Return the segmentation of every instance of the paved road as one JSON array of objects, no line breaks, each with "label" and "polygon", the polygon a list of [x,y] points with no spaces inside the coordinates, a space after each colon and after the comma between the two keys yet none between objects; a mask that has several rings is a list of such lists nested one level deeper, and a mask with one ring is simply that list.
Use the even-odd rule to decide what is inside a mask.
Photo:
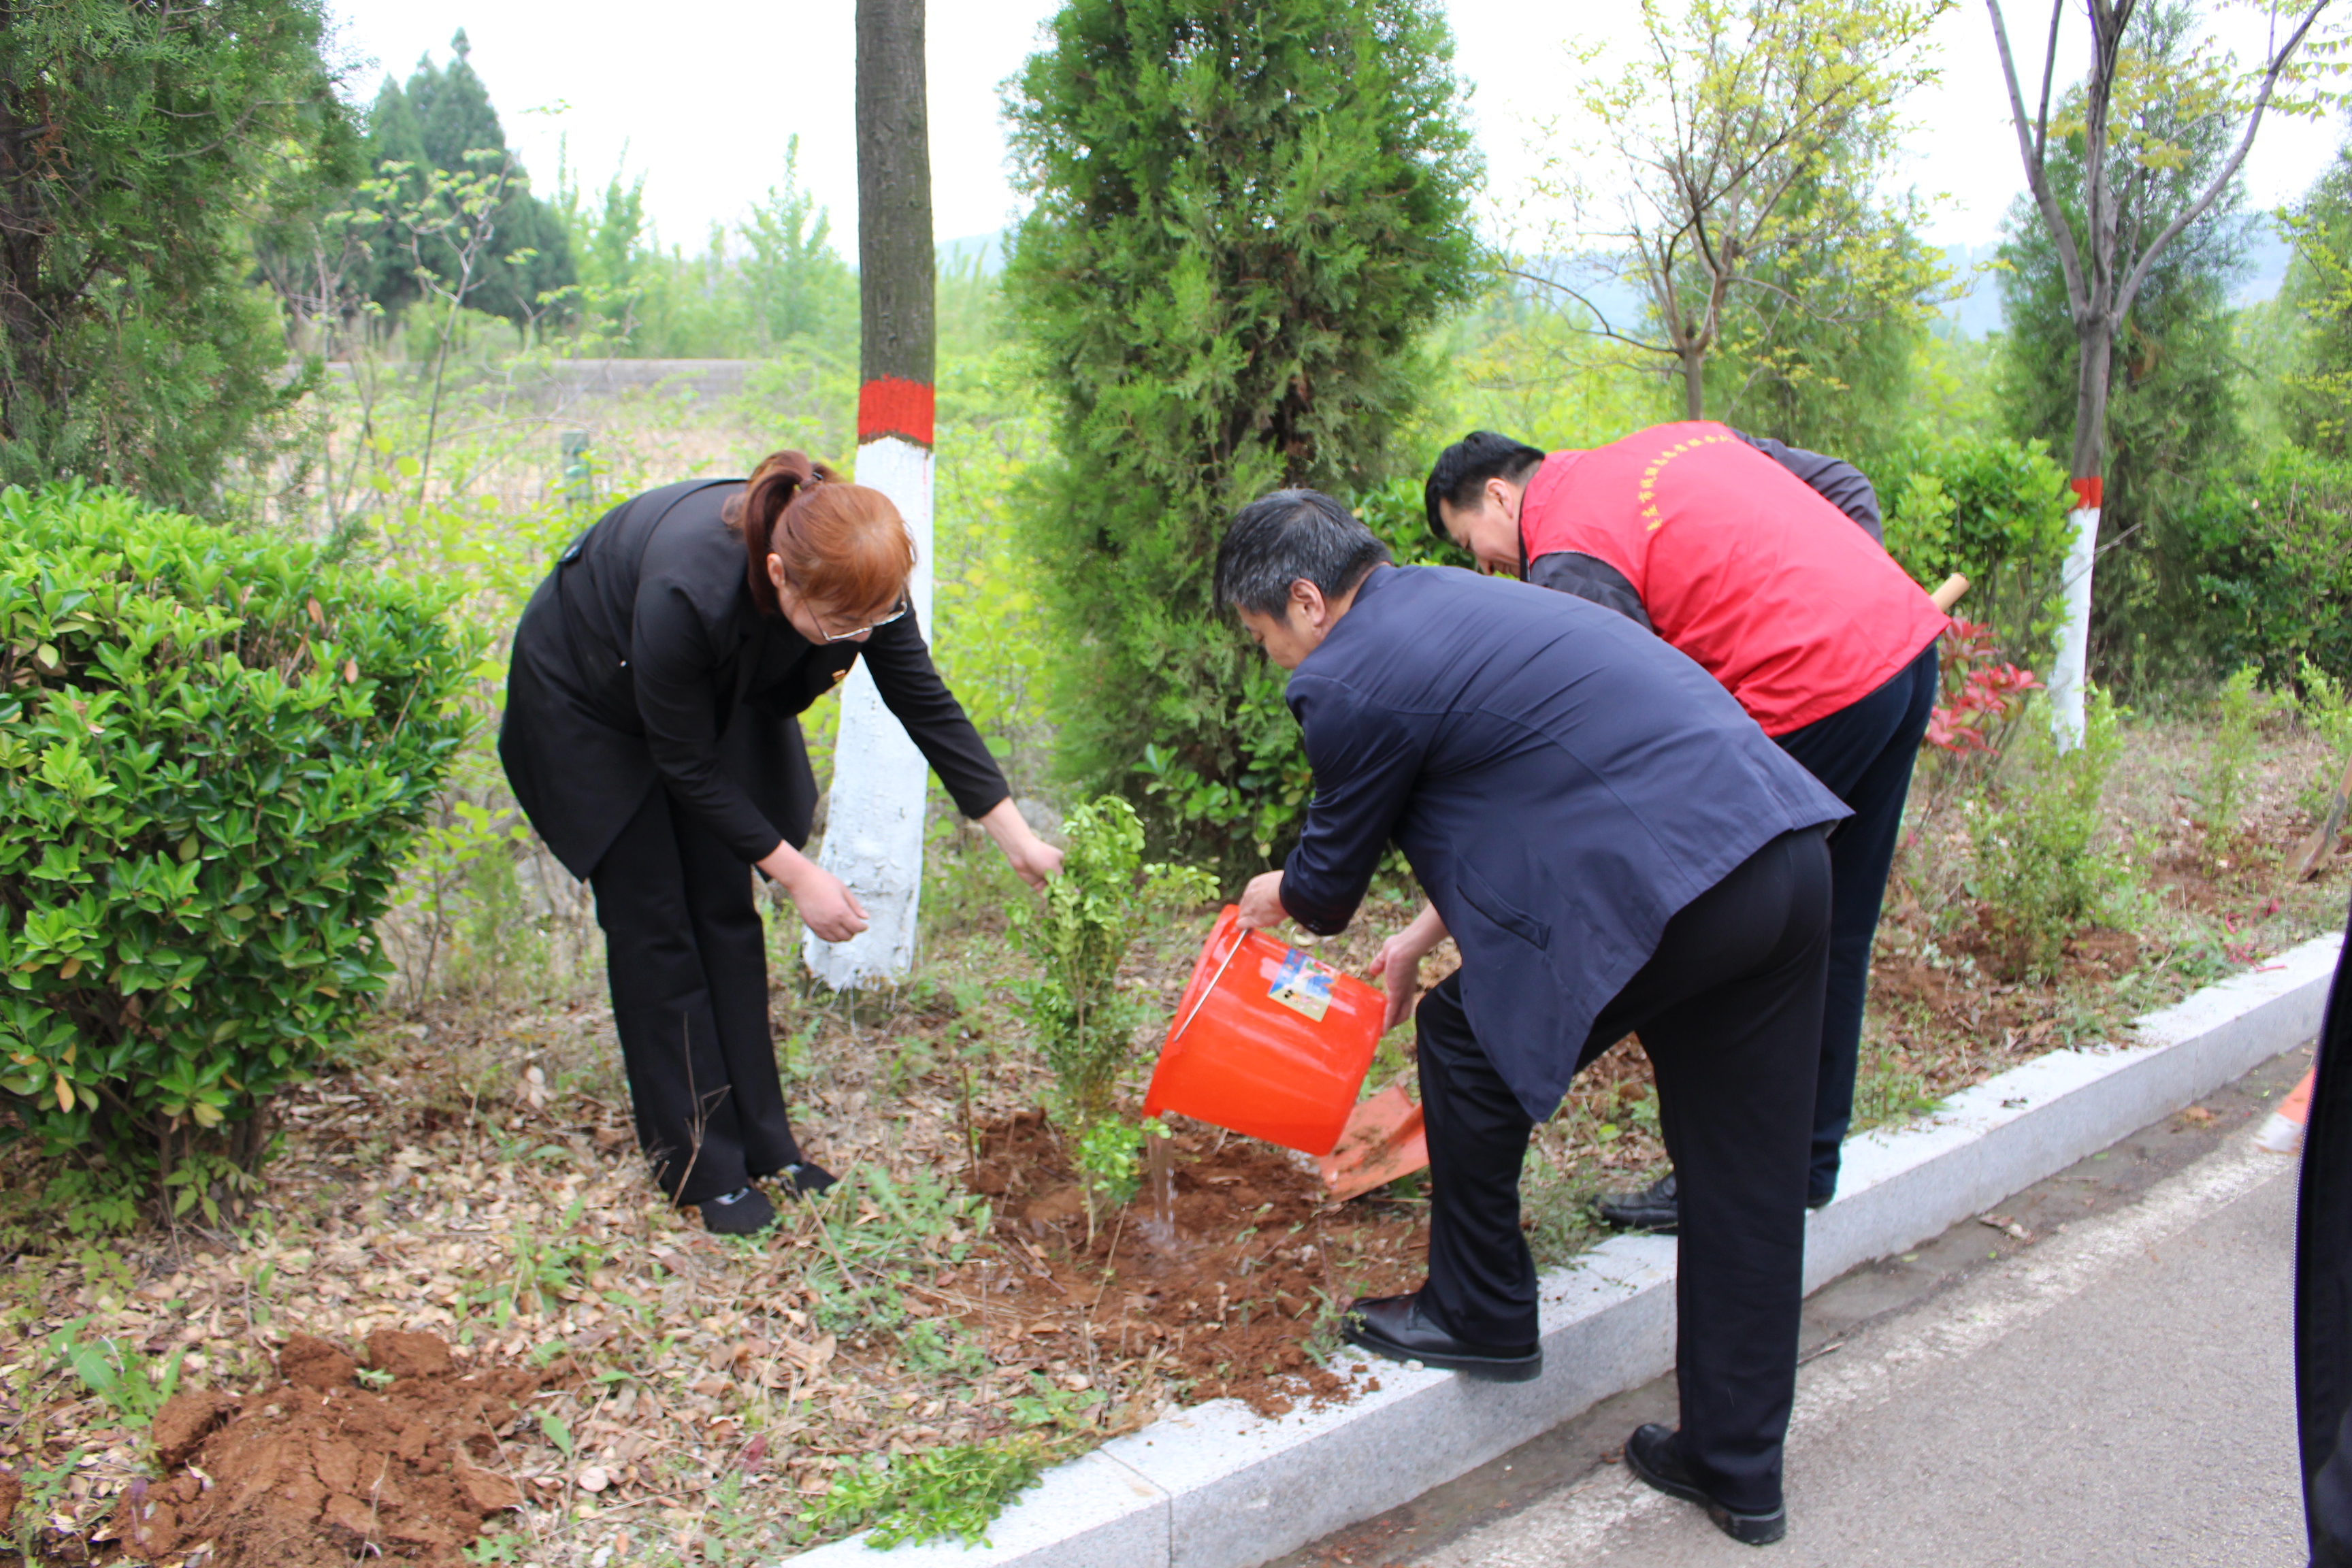
[{"label": "paved road", "polygon": [[[2161,1126],[2008,1205],[2032,1239],[1963,1226],[1938,1243],[1943,1258],[1899,1260],[1935,1272],[1900,1302],[1902,1268],[1863,1272],[1816,1298],[1789,1453],[1790,1532],[1766,1558],[1719,1535],[1699,1512],[1634,1482],[1609,1451],[1639,1419],[1673,1419],[1670,1383],[1625,1395],[1580,1423],[1387,1518],[1310,1547],[1290,1561],[1448,1568],[1759,1564],[1779,1567],[2011,1563],[2301,1565],[2305,1561],[2294,1445],[2290,1298],[2295,1163],[2252,1148],[2249,1123],[2308,1058],[2299,1051],[2185,1121]],[[1512,1482],[1519,1469],[1548,1475],[1540,1491]]]}]

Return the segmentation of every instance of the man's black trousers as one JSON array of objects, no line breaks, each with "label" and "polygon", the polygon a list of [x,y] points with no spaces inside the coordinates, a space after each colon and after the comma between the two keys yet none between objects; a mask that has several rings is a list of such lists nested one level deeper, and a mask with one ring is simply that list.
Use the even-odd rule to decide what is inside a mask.
[{"label": "man's black trousers", "polygon": [[2339,957],[2319,1037],[2316,1077],[2308,1111],[2299,1198],[2295,1283],[2295,1342],[2299,1435],[2312,1568],[2352,1568],[2352,921],[2347,921],[2346,946]]},{"label": "man's black trousers", "polygon": [[784,1101],[769,1023],[765,951],[750,868],[657,784],[591,874],[599,923],[606,938],[608,978],[639,1139],[663,1191],[678,1204],[699,1204],[801,1161]]},{"label": "man's black trousers", "polygon": [[1915,762],[1939,689],[1938,644],[1931,643],[1912,662],[1869,695],[1829,716],[1778,738],[1780,745],[1855,814],[1834,828],[1830,840],[1832,899],[1827,989],[1820,1045],[1808,1199],[1823,1202],[1835,1193],[1842,1143],[1851,1123],[1872,946],[1899,832]]},{"label": "man's black trousers", "polygon": [[[1636,1029],[1656,1069],[1662,1131],[1680,1180],[1677,1376],[1684,1456],[1701,1485],[1735,1511],[1765,1513],[1780,1507],[1780,1456],[1791,1404],[1799,1327],[1806,1170],[1831,914],[1831,863],[1821,827],[1788,833],[1769,843],[1668,921],[1654,954],[1599,1015],[1578,1067]],[[1519,1222],[1518,1176],[1534,1122],[1469,1030],[1458,973],[1423,995],[1418,1009],[1419,1073],[1433,1180],[1425,1312],[1455,1337],[1489,1345],[1520,1345],[1538,1339],[1536,1272]]]}]

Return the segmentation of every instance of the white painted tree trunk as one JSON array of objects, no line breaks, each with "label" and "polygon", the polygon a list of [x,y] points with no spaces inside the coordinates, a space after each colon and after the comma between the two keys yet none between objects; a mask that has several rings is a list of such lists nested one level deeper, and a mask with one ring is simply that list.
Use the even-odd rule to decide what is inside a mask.
[{"label": "white painted tree trunk", "polygon": [[2088,636],[2095,559],[2101,509],[2095,506],[2077,508],[2069,515],[2075,530],[2063,568],[2063,609],[2049,685],[2053,734],[2062,752],[2080,745],[2085,731],[2085,692]]},{"label": "white painted tree trunk", "polygon": [[[882,700],[862,658],[845,681],[827,815],[819,863],[848,887],[868,913],[869,929],[846,942],[828,943],[803,931],[803,958],[818,978],[838,990],[872,981],[901,979],[914,961],[929,767]],[[859,447],[855,480],[891,497],[914,539],[917,563],[908,592],[927,637],[932,630],[933,452],[895,437],[882,437]]]}]

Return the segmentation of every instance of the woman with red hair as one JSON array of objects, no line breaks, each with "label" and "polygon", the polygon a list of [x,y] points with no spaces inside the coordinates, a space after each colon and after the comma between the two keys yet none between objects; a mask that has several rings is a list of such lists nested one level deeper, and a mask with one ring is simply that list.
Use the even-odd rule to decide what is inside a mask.
[{"label": "woman with red hair", "polygon": [[1028,829],[986,747],[934,668],[907,595],[914,546],[896,507],[880,491],[844,482],[797,450],[768,457],[749,480],[682,482],[617,506],[568,549],[530,601],[516,632],[499,752],[520,804],[559,861],[593,886],[638,1137],[661,1189],[715,1231],[748,1235],[773,1220],[773,1206],[754,1183],[772,1176],[795,1194],[824,1190],[835,1178],[803,1154],[791,1128],[770,1033],[764,943],[750,869],[778,882],[821,940],[841,942],[866,929],[865,912],[848,888],[799,852],[810,831],[817,792],[796,717],[865,658],[877,689],[968,817],[976,818],[1032,886],[1057,872],[1062,856]]}]

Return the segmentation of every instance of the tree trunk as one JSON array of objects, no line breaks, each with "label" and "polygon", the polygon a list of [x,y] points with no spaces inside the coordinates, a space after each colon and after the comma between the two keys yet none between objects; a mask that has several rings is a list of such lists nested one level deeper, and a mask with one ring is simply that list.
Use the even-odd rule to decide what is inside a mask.
[{"label": "tree trunk", "polygon": [[1684,384],[1685,418],[1695,422],[1704,419],[1704,394],[1703,373],[1705,355],[1704,350],[1681,353],[1681,374]]},{"label": "tree trunk", "polygon": [[[928,390],[935,382],[935,262],[927,121],[927,81],[924,53],[925,0],[858,0],[856,22],[862,384],[893,377]],[[927,420],[921,431],[893,431],[929,447],[932,433]],[[861,420],[861,443],[869,438]]]},{"label": "tree trunk", "polygon": [[[917,567],[908,590],[918,618],[928,623],[931,608],[936,247],[932,230],[924,47],[924,0],[858,0],[856,21],[861,319],[858,481],[891,497],[916,543]],[[914,959],[929,769],[919,752],[885,706],[862,661],[843,684],[841,717],[821,863],[855,890],[868,913],[869,929],[845,943],[828,944],[807,933],[803,951],[812,972],[835,988],[906,975]]]},{"label": "tree trunk", "polygon": [[2053,735],[2063,752],[2079,744],[2084,733],[2088,637],[2094,569],[2102,507],[2105,424],[2116,323],[2111,314],[2095,308],[2078,328],[2078,391],[2070,474],[2079,503],[2070,516],[2074,527],[2062,574],[2063,611],[2049,686]]}]

